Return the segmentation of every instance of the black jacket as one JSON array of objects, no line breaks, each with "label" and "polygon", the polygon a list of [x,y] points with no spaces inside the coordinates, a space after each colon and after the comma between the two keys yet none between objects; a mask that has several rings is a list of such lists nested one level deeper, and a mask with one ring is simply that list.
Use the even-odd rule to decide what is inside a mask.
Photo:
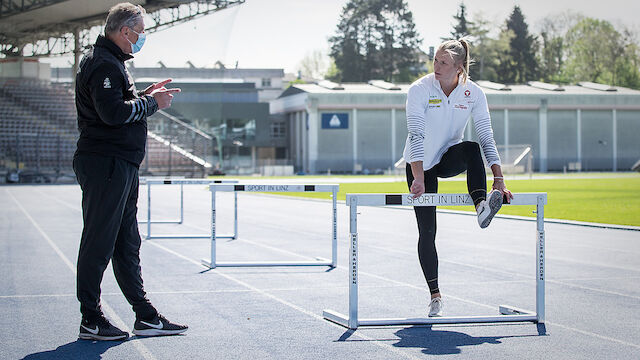
[{"label": "black jacket", "polygon": [[158,105],[152,96],[137,93],[135,85],[123,62],[133,57],[122,52],[120,48],[110,40],[100,35],[92,49],[82,58],[76,78],[76,104],[80,137],[77,144],[77,153],[91,153],[118,157],[139,166],[144,157],[147,132],[146,118],[157,111]]}]

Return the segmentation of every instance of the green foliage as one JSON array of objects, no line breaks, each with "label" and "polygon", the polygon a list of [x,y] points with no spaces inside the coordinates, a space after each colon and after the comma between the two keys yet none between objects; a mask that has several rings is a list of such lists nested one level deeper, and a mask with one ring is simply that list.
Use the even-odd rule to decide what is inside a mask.
[{"label": "green foliage", "polygon": [[491,23],[480,14],[475,14],[474,19],[470,28],[471,44],[470,54],[472,59],[472,63],[470,67],[470,74],[472,79],[479,80],[499,81],[498,70],[504,66],[503,62],[509,60],[510,42],[514,35],[511,30],[500,31],[498,38],[494,38],[490,37],[491,27]]},{"label": "green foliage", "polygon": [[330,63],[326,73],[325,74],[325,79],[336,82],[340,82],[341,78],[342,78],[342,74],[340,70],[336,65],[334,60],[330,58]]},{"label": "green foliage", "polygon": [[553,37],[549,34],[543,31],[540,35],[542,39],[540,62],[540,77],[542,81],[553,83],[559,83],[567,82],[567,79],[563,77],[561,73],[564,63],[563,52],[564,54],[564,42],[562,37]]},{"label": "green foliage", "polygon": [[396,81],[403,80],[411,70],[419,68],[418,52],[422,41],[415,29],[412,14],[409,10],[404,0],[350,0],[344,7],[335,35],[329,39],[331,47],[330,55],[333,59],[337,70],[327,74],[327,78],[344,82],[363,82],[373,79],[383,79],[387,81]]},{"label": "green foliage", "polygon": [[571,10],[568,10],[562,13],[546,16],[541,22],[540,36],[541,40],[539,51],[539,74],[540,80],[551,83],[570,83],[571,80],[566,70],[566,50],[568,46],[565,39],[566,32],[585,17]]},{"label": "green foliage", "polygon": [[538,61],[536,56],[538,44],[536,37],[529,33],[527,24],[519,6],[515,6],[513,11],[506,22],[506,27],[503,32],[510,31],[514,34],[510,41],[510,50],[508,54],[504,54],[500,61],[501,65],[497,70],[499,81],[506,83],[524,83],[538,78]]},{"label": "green foliage", "polygon": [[459,5],[459,9],[456,15],[453,16],[455,23],[453,31],[450,33],[450,37],[446,38],[442,38],[442,40],[456,40],[469,35],[472,27],[473,29],[474,23],[467,20],[466,7],[462,1]]},{"label": "green foliage", "polygon": [[566,71],[569,78],[574,81],[589,81],[636,88],[640,88],[640,75],[638,67],[639,52],[637,43],[633,41],[632,33],[628,31],[624,36],[614,28],[612,24],[606,21],[590,18],[584,18],[568,31],[565,37],[567,45],[567,54]]},{"label": "green foliage", "polygon": [[614,80],[616,59],[621,52],[620,43],[620,35],[609,22],[591,18],[585,18],[568,31],[565,37],[568,45],[567,52],[567,68],[573,80],[577,81],[582,80],[597,82],[602,82],[611,84]]},{"label": "green foliage", "polygon": [[292,85],[299,84],[305,84],[306,82],[304,80],[300,79],[294,79],[296,80],[289,81],[287,88],[291,87]]}]

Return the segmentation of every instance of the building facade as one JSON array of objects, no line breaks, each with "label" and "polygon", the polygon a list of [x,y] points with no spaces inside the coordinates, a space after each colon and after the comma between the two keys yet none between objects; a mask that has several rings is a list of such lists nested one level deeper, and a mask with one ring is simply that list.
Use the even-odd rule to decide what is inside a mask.
[{"label": "building facade", "polygon": [[[591,83],[583,83],[573,86],[564,86],[535,82],[524,85],[508,85],[479,81],[487,96],[495,139],[499,148],[509,148],[514,145],[526,145],[532,148],[534,170],[540,172],[571,170],[594,171],[627,171],[640,157],[640,91]],[[360,84],[338,84],[327,82],[294,85],[283,92],[280,97],[270,102],[270,113],[285,117],[290,135],[288,147],[296,171],[310,173],[341,172],[345,173],[376,172],[392,168],[402,155],[407,133],[405,107],[408,84],[398,85],[377,81]],[[478,140],[470,120],[465,133],[465,139]]]}]

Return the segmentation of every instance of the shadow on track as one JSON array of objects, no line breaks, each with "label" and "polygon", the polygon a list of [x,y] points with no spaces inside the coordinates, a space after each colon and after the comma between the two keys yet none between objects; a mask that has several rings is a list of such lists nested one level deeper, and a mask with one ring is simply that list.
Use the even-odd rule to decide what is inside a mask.
[{"label": "shadow on track", "polygon": [[25,356],[22,360],[56,359],[86,359],[88,360],[101,359],[103,354],[109,349],[124,343],[125,341],[96,341],[82,340],[78,339],[78,340],[62,345],[53,350],[49,350],[35,353]]}]

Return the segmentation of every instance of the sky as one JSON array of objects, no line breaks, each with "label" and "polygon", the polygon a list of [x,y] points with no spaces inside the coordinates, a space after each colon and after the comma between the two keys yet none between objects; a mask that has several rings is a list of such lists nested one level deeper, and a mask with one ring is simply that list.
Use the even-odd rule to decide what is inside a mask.
[{"label": "sky", "polygon": [[[185,67],[188,60],[197,67],[212,67],[218,61],[232,68],[237,63],[239,68],[283,68],[287,72],[296,72],[302,59],[317,49],[327,55],[329,47],[328,38],[335,33],[342,9],[349,0],[247,0],[244,4],[228,9],[149,35],[141,52],[135,55],[134,64],[139,67],[154,67],[161,61],[168,67]],[[543,18],[569,10],[580,12],[584,15],[610,21],[614,25],[625,24],[640,33],[640,21],[637,15],[640,11],[640,0],[519,0],[466,0],[465,4],[470,18],[477,13],[482,13],[483,17],[492,21],[497,27],[503,24],[515,5],[519,5],[531,30],[536,33]],[[458,11],[459,1],[405,0],[413,14],[414,22],[423,42],[422,48],[427,53],[429,46],[438,46],[440,38],[449,34],[454,23],[453,16]],[[55,57],[41,60],[56,66],[70,66],[72,57]]]}]

